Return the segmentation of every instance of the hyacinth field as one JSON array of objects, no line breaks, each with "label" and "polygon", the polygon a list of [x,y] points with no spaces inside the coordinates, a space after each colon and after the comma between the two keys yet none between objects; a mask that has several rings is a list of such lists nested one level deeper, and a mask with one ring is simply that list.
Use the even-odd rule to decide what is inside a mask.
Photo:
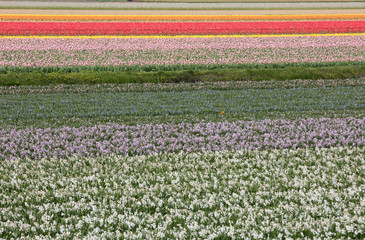
[{"label": "hyacinth field", "polygon": [[0,14],[0,239],[365,239],[365,15],[361,14],[180,15],[144,14],[99,15],[85,14],[74,15],[36,14]]}]

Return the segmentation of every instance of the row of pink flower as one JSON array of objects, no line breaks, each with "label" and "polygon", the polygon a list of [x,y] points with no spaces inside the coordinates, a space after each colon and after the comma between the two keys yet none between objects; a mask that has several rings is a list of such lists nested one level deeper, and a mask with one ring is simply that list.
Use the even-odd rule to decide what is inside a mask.
[{"label": "row of pink flower", "polygon": [[76,128],[67,127],[42,129],[35,128],[21,129],[6,129],[0,130],[0,159],[30,158],[34,159],[49,158],[66,158],[72,156],[78,156],[93,157],[111,155],[120,155],[151,154],[159,152],[168,152],[185,151],[189,152],[204,151],[238,150],[243,149],[261,149],[311,147],[352,146],[365,146],[365,118],[360,119],[350,118],[339,119],[328,119],[330,118],[287,120],[282,119],[276,120],[222,122],[167,124],[147,124],[132,126],[115,124],[105,125],[87,126]]},{"label": "row of pink flower", "polygon": [[202,35],[211,34],[215,35],[224,34],[289,34],[328,33],[355,33],[364,32],[365,28],[365,20],[355,20],[339,21],[327,20],[325,21],[255,21],[221,22],[34,22],[4,21],[0,23],[0,35],[20,36],[27,35],[31,36],[34,35],[98,35],[189,35]]},{"label": "row of pink flower", "polygon": [[0,67],[20,67],[79,66],[108,66],[187,65],[242,64],[260,63],[264,64],[277,63],[307,63],[349,61],[355,61],[360,62],[365,61],[365,35],[343,36],[315,36],[279,37],[235,38],[227,37],[205,38],[154,38],[150,39],[138,38],[108,38],[92,39],[72,38],[68,39],[54,38],[4,38],[0,39]]}]

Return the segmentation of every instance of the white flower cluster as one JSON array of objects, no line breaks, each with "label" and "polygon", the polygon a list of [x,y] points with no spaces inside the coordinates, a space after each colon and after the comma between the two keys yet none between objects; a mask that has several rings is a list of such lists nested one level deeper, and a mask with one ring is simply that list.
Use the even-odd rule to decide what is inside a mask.
[{"label": "white flower cluster", "polygon": [[161,154],[131,157],[75,158],[64,160],[26,160],[2,161],[0,165],[0,239],[7,239],[167,239],[213,239],[217,237],[237,239],[327,239],[338,238],[361,239],[365,237],[365,184],[364,180],[365,164],[365,148],[346,147],[338,148],[251,151]]}]

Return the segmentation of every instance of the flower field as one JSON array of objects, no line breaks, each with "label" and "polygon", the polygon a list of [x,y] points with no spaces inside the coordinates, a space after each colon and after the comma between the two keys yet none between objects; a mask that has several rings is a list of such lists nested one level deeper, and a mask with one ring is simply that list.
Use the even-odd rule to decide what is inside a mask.
[{"label": "flower field", "polygon": [[247,21],[223,22],[23,22],[19,21],[13,22],[3,22],[0,31],[0,35],[13,35],[17,36],[22,35],[80,35],[120,35],[124,36],[135,35],[215,35],[225,34],[227,35],[236,34],[297,34],[320,33],[355,33],[364,32],[365,28],[365,20],[333,21],[329,20],[327,21],[266,21],[262,22],[258,21],[254,22]]},{"label": "flower field", "polygon": [[365,14],[243,15],[76,15],[0,14],[0,239],[349,239],[365,239]]},{"label": "flower field", "polygon": [[182,69],[187,67],[204,68],[214,67],[218,64],[223,66],[244,65],[248,66],[277,64],[286,65],[294,64],[299,65],[307,64],[311,65],[341,63],[352,63],[361,64],[365,59],[365,34],[352,34],[348,35],[306,36],[245,37],[237,36],[231,37],[227,36],[217,37],[213,36],[201,37],[155,38],[116,38],[112,37],[88,38],[1,38],[0,67],[9,68],[76,68],[90,68],[101,67],[133,69],[144,69],[152,67],[159,69]]},{"label": "flower field", "polygon": [[70,158],[66,160],[44,159],[36,161],[18,160],[8,161],[0,165],[0,172],[3,177],[2,187],[7,193],[7,198],[2,200],[2,213],[6,220],[2,224],[3,231],[16,238],[23,236],[38,236],[43,239],[66,238],[91,238],[161,239],[165,238],[180,239],[213,239],[218,237],[235,239],[300,238],[359,239],[363,238],[364,194],[364,148],[326,148],[290,150],[217,152],[166,154],[130,157],[78,158]]},{"label": "flower field", "polygon": [[0,20],[5,21],[20,21],[24,20],[41,21],[271,21],[276,20],[280,21],[291,20],[339,20],[343,19],[346,20],[356,20],[365,19],[365,14],[328,14],[284,15],[49,15],[27,14],[0,14]]}]

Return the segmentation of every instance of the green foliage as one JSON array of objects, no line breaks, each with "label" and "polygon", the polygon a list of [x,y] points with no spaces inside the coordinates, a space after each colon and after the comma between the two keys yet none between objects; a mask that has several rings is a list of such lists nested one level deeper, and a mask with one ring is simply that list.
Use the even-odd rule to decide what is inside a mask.
[{"label": "green foliage", "polygon": [[113,83],[119,84],[132,83],[179,83],[183,82],[187,83],[200,82],[225,81],[245,81],[274,80],[311,79],[337,79],[360,78],[365,77],[365,65],[349,65],[347,66],[329,66],[325,67],[305,66],[294,66],[290,67],[280,66],[274,66],[267,68],[244,68],[236,67],[228,68],[206,69],[197,67],[183,70],[176,69],[165,70],[152,67],[146,68],[142,71],[136,71],[136,69],[94,68],[87,69],[71,68],[44,68],[33,71],[30,69],[2,69],[0,72],[0,86],[39,85],[62,84],[90,84]]}]

